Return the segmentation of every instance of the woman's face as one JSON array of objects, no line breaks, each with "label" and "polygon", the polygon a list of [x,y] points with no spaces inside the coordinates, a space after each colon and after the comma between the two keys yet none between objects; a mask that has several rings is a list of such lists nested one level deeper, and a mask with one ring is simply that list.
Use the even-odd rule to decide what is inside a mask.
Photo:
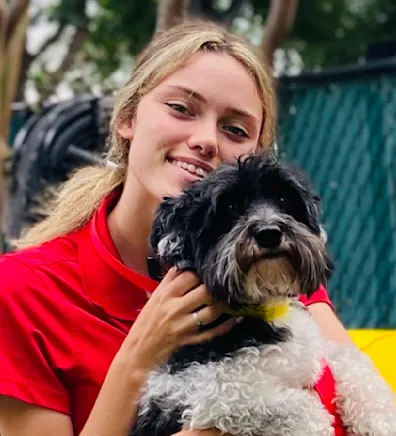
[{"label": "woman's face", "polygon": [[117,132],[123,137],[130,140],[130,148],[127,181],[128,188],[132,190],[139,189],[157,202],[167,195],[178,195],[187,184],[201,178],[221,163],[231,161],[256,149],[259,140],[263,114],[262,105],[254,82],[243,65],[229,55],[202,52],[194,55],[186,65],[170,76],[142,98],[138,105],[135,117],[128,123],[121,124]]}]

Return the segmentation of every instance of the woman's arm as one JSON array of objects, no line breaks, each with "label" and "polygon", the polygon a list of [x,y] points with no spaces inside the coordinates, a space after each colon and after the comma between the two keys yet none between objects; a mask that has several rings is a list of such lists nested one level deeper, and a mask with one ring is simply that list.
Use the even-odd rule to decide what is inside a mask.
[{"label": "woman's arm", "polygon": [[21,436],[29,435],[52,436],[73,436],[73,430],[71,420],[68,415],[28,404],[28,403],[5,396],[0,396],[0,431],[2,436],[12,436],[16,435]]},{"label": "woman's arm", "polygon": [[79,436],[110,436],[127,435],[130,428],[135,419],[138,401],[140,397],[140,391],[148,375],[144,372],[134,371],[133,368],[139,368],[138,364],[134,365],[133,362],[139,356],[130,356],[120,353],[113,362],[109,370],[86,424],[81,432]]},{"label": "woman's arm", "polygon": [[321,329],[324,336],[330,340],[343,344],[351,345],[353,342],[347,331],[332,309],[327,303],[322,302],[318,302],[312,304],[308,306],[308,310]]},{"label": "woman's arm", "polygon": [[[139,391],[145,380],[145,376],[129,370],[133,367],[130,362],[123,362],[119,359],[114,361],[109,370],[89,418],[80,436],[126,436],[135,417]],[[68,415],[32,405],[25,402],[4,396],[0,396],[0,428],[1,436],[74,436],[71,419]]]}]

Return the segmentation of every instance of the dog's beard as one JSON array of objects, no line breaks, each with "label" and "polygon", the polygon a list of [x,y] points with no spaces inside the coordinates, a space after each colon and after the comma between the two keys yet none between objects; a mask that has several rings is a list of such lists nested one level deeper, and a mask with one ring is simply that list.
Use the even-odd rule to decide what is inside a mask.
[{"label": "dog's beard", "polygon": [[299,294],[312,294],[326,278],[326,256],[324,243],[319,236],[314,235],[308,228],[286,215],[278,215],[278,221],[272,220],[271,224],[279,225],[283,231],[283,237],[280,246],[271,250],[260,248],[254,240],[248,235],[249,220],[241,220],[211,249],[205,261],[205,268],[203,268],[203,280],[213,294],[215,299],[238,305],[258,305],[277,299],[295,297]]},{"label": "dog's beard", "polygon": [[260,259],[252,264],[249,269],[246,276],[246,297],[248,301],[244,304],[262,304],[265,300],[287,297],[292,297],[300,293],[300,283],[291,263],[288,259],[282,256],[277,258]]}]

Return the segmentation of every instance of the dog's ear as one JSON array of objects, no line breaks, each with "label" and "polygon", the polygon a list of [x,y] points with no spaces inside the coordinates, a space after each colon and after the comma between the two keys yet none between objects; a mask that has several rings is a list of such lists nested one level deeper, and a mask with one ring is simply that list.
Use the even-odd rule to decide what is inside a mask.
[{"label": "dog's ear", "polygon": [[322,232],[324,231],[320,224],[321,207],[320,206],[320,197],[316,195],[313,191],[307,190],[305,196],[306,194],[306,204],[308,223],[310,228],[316,230],[321,237],[324,237],[326,234]]},{"label": "dog's ear", "polygon": [[330,279],[333,273],[334,269],[334,264],[333,260],[329,254],[330,253],[326,252],[326,260],[325,258],[326,264],[325,274],[326,278],[326,284]]},{"label": "dog's ear", "polygon": [[306,211],[306,218],[308,226],[317,234],[321,234],[322,230],[320,225],[321,207],[321,200],[319,196],[315,191],[311,182],[304,172],[297,166],[290,164],[283,164],[286,176],[293,183],[300,193],[301,197],[304,202]]},{"label": "dog's ear", "polygon": [[323,251],[323,257],[324,257],[321,261],[316,263],[316,267],[312,272],[312,274],[306,274],[300,278],[301,280],[301,289],[303,289],[305,294],[309,297],[311,296],[318,290],[319,286],[324,286],[327,290],[328,283],[331,278],[334,268],[334,264],[331,257],[327,251]]},{"label": "dog's ear", "polygon": [[165,197],[159,206],[156,211],[150,238],[150,244],[153,250],[157,252],[160,241],[172,234],[178,233],[180,226],[180,216],[179,212],[183,209],[183,203],[180,198],[170,197]]},{"label": "dog's ear", "polygon": [[[326,281],[329,281],[332,275],[334,268],[334,263],[332,258],[326,249],[326,253],[325,262],[326,266],[325,271]],[[321,224],[320,229],[320,237],[322,241],[326,246],[328,239],[327,233],[323,226]]]},{"label": "dog's ear", "polygon": [[150,238],[150,244],[154,253],[160,257],[163,262],[169,266],[176,266],[180,269],[193,269],[190,261],[191,243],[191,239],[183,224],[184,211],[188,210],[188,196],[184,195],[180,197],[166,197],[160,205],[157,210],[153,224],[152,231]]}]

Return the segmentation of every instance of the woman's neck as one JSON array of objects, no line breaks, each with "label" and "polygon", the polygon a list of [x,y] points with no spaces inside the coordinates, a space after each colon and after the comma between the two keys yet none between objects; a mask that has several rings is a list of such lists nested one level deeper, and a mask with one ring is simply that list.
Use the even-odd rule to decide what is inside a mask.
[{"label": "woman's neck", "polygon": [[108,217],[108,224],[110,233],[114,243],[121,258],[126,266],[142,274],[148,275],[147,266],[147,258],[150,254],[149,241],[155,209],[158,206],[154,200],[150,206],[147,193],[137,192],[132,192],[128,187],[126,183],[120,198],[115,207]]}]

